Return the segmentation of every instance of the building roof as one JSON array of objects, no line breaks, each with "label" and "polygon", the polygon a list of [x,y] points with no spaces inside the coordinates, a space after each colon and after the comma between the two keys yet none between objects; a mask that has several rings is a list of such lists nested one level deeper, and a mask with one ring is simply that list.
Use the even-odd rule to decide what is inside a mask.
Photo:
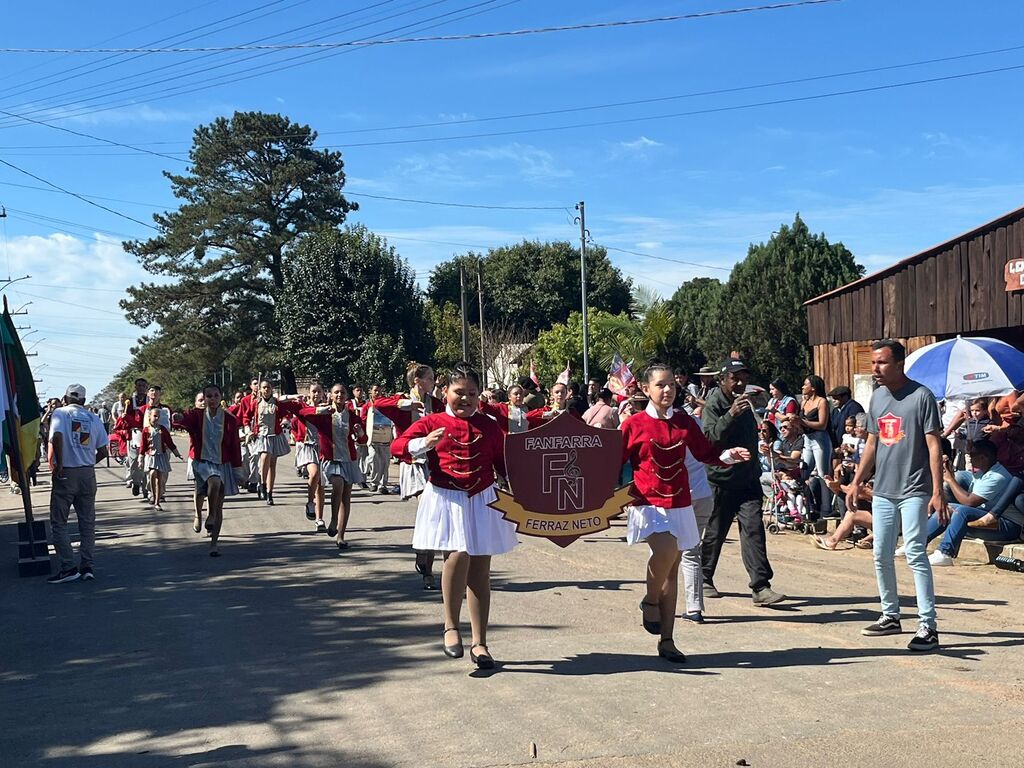
[{"label": "building roof", "polygon": [[896,272],[905,266],[923,261],[949,248],[952,244],[962,240],[970,239],[988,230],[994,229],[1009,220],[1020,217],[1024,212],[1024,206],[1000,216],[988,222],[950,239],[857,280],[806,301],[804,306],[813,304],[836,295],[841,294]]}]

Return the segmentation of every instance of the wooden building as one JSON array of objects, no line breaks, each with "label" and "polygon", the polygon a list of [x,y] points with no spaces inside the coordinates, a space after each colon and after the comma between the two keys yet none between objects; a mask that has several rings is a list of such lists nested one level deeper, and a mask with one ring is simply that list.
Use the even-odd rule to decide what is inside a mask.
[{"label": "wooden building", "polygon": [[958,335],[995,337],[1024,349],[1024,207],[941,244],[934,246],[889,267],[806,302],[809,337],[813,350],[814,368],[830,388],[842,384],[853,386],[856,374],[870,374],[871,343],[882,338],[895,338],[906,344],[908,352],[931,343]]}]

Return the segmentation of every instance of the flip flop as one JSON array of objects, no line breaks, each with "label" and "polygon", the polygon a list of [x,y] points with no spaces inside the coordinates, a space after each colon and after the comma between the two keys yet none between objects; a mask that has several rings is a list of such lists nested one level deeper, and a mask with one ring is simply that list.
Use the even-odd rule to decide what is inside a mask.
[{"label": "flip flop", "polygon": [[856,542],[854,546],[859,549],[864,550],[873,550],[873,542],[864,540],[866,539],[861,539]]},{"label": "flip flop", "polygon": [[825,551],[836,551],[836,547],[829,547],[826,542],[824,538],[820,536],[814,536],[813,539],[816,546],[818,548]]}]

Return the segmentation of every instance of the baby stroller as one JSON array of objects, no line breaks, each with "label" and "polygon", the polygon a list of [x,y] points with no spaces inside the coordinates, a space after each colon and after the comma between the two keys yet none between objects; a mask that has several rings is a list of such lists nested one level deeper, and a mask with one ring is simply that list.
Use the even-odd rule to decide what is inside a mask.
[{"label": "baby stroller", "polygon": [[127,447],[124,439],[119,432],[115,431],[109,434],[108,438],[109,440],[107,466],[110,466],[110,459],[113,458],[116,464],[122,466],[126,465],[127,461]]},{"label": "baby stroller", "polygon": [[[767,532],[774,535],[781,533],[784,528],[807,533],[816,533],[817,527],[814,517],[815,504],[811,490],[805,479],[805,468],[801,465],[799,475],[783,483],[779,478],[773,456],[770,461],[772,483],[765,505],[765,518],[764,522]],[[791,494],[795,497],[795,502],[790,498]]]}]

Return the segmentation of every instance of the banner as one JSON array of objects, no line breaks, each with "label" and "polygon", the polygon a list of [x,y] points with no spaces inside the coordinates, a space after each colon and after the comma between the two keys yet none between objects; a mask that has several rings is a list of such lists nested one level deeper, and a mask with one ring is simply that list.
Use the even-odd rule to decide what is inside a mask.
[{"label": "banner", "polygon": [[22,465],[19,472],[25,473],[38,456],[39,446],[40,408],[30,367],[7,306],[5,297],[3,317],[0,321],[0,339],[2,343],[3,373],[7,381],[4,387],[4,397],[11,397],[5,410],[4,449],[8,457],[12,475],[19,470],[14,460],[13,440],[18,440]]},{"label": "banner", "polygon": [[636,381],[629,367],[623,360],[621,356],[616,352],[613,357],[609,372],[607,387],[615,394],[625,397],[629,395],[636,387]]},{"label": "banner", "polygon": [[507,435],[505,441],[507,475],[512,493],[498,490],[498,498],[489,506],[501,512],[504,518],[515,524],[518,533],[549,539],[559,546],[566,547],[581,536],[605,530],[610,527],[610,520],[620,515],[624,506],[635,502],[628,487],[616,488],[622,463],[622,435],[618,430],[600,429],[564,413],[527,432]]}]

